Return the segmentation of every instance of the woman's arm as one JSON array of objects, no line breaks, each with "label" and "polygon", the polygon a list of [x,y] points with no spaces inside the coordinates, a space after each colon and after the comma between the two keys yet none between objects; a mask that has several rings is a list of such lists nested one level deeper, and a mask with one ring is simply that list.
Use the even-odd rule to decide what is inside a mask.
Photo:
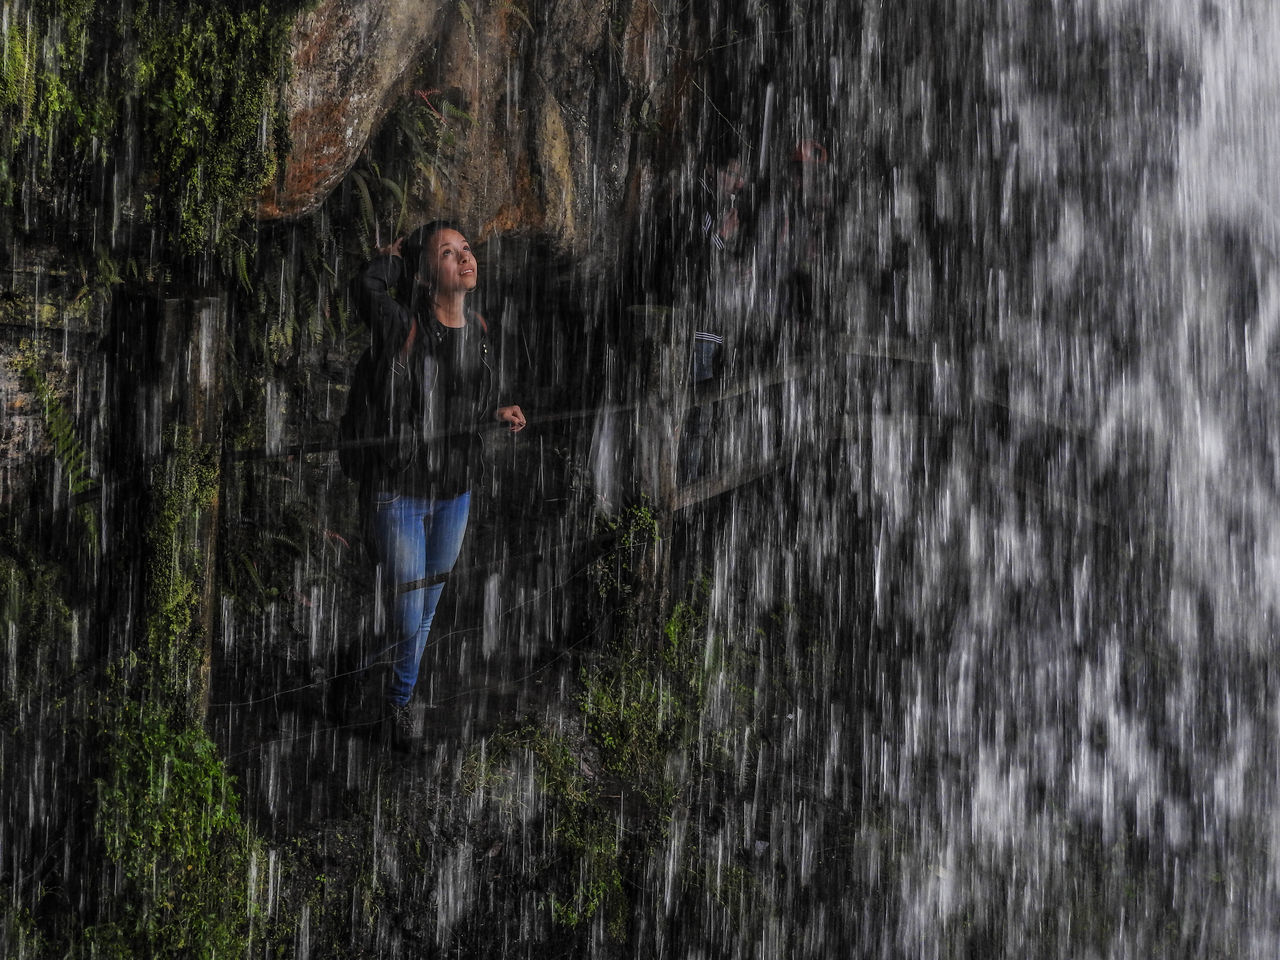
[{"label": "woman's arm", "polygon": [[362,270],[359,287],[361,316],[370,327],[372,344],[375,355],[384,356],[386,351],[400,349],[409,335],[414,320],[406,309],[389,292],[402,277],[402,261],[399,254],[399,240],[387,247],[380,249],[379,254]]}]

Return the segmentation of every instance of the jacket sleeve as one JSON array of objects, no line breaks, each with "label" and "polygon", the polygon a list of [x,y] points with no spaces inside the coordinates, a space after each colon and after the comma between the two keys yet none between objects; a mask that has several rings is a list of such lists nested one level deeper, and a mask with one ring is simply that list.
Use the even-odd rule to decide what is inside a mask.
[{"label": "jacket sleeve", "polygon": [[362,270],[359,286],[361,316],[370,327],[372,352],[381,359],[389,359],[390,355],[400,350],[408,336],[412,325],[412,315],[391,295],[391,290],[402,275],[401,258],[387,255],[375,258]]}]

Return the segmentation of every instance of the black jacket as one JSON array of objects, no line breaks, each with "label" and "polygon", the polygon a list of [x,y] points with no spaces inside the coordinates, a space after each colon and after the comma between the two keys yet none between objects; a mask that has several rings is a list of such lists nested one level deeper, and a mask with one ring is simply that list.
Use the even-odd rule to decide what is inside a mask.
[{"label": "black jacket", "polygon": [[[389,376],[393,384],[386,414],[393,430],[402,433],[398,456],[369,457],[369,472],[365,480],[370,492],[399,493],[429,497],[452,497],[469,490],[481,470],[479,427],[491,422],[498,403],[497,367],[486,322],[468,309],[468,323],[462,328],[448,328],[437,321],[428,301],[412,304],[392,294],[403,275],[402,259],[385,255],[370,262],[360,277],[361,314],[371,329],[372,376]],[[369,384],[371,395],[386,393],[387,384]],[[407,355],[401,355],[416,322],[417,330]]]}]

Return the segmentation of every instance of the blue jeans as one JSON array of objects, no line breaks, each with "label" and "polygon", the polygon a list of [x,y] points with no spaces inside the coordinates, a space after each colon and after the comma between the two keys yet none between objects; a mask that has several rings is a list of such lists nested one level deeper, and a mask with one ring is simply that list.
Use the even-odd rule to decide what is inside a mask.
[{"label": "blue jeans", "polygon": [[467,524],[470,496],[468,492],[451,499],[431,499],[380,493],[374,496],[372,523],[375,546],[388,588],[396,589],[392,606],[393,618],[388,630],[391,642],[376,660],[389,659],[393,666],[392,677],[385,696],[392,705],[401,706],[408,702],[417,680],[420,663],[443,586],[443,581],[400,592],[397,588],[405,584],[449,574],[458,558]]}]

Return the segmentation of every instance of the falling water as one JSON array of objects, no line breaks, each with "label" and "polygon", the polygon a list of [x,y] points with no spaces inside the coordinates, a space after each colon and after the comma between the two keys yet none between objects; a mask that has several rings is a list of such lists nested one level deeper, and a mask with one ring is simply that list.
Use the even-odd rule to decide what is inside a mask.
[{"label": "falling water", "polygon": [[[79,296],[65,235],[43,246],[15,224],[40,221],[35,172],[16,190],[0,383],[4,553],[0,554],[0,782],[4,949],[14,956],[84,955],[128,926],[131,897],[170,917],[182,864],[156,859],[152,883],[139,886],[110,826],[126,821],[105,713],[150,662],[162,676],[127,716],[144,729],[150,703],[177,685],[213,741],[214,782],[237,797],[243,947],[247,955],[723,958],[1269,957],[1280,953],[1280,789],[1270,648],[1280,622],[1280,479],[1270,354],[1280,328],[1279,12],[1264,0],[815,2],[663,11],[648,42],[692,54],[650,78],[680,109],[636,108],[624,132],[600,119],[631,100],[617,70],[563,112],[602,166],[559,213],[584,206],[592,243],[558,244],[549,222],[479,233],[483,308],[500,325],[503,362],[532,424],[520,437],[486,434],[489,469],[422,668],[426,746],[410,759],[383,748],[367,715],[335,716],[329,694],[358,668],[356,647],[383,628],[380,573],[368,565],[355,493],[330,448],[363,332],[344,289],[376,239],[395,232],[395,203],[360,221],[416,129],[438,133],[426,171],[443,183],[464,179],[443,160],[451,91],[425,90],[372,141],[366,157],[312,218],[258,228],[257,260],[232,281],[208,268],[168,299]],[[218,489],[175,520],[165,545],[217,543],[190,589],[193,623],[207,612],[209,678],[182,669],[149,634],[152,574],[120,545],[156,547],[139,525],[175,471],[174,425],[222,452]],[[507,127],[540,96],[515,58],[502,72]],[[698,333],[719,337],[717,375],[694,384],[689,360]],[[163,756],[163,791],[188,789],[185,739]],[[563,40],[558,14],[519,10],[543,45]],[[605,167],[635,135],[633,191]],[[116,225],[134,215],[100,189],[98,218]],[[690,467],[698,410],[711,424]],[[707,240],[733,208],[724,251]],[[228,808],[201,794],[203,823]]]}]

